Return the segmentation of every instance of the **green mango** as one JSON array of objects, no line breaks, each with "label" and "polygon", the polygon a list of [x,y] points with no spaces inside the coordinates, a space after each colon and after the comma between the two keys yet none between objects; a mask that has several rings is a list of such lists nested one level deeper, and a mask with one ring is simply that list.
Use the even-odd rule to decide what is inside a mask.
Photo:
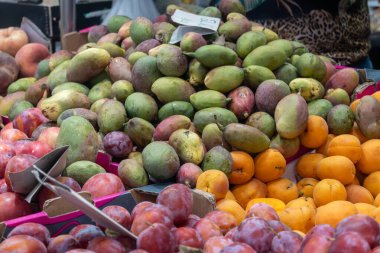
[{"label": "green mango", "polygon": [[162,121],[167,118],[173,115],[183,115],[191,119],[193,118],[194,114],[194,109],[192,105],[188,102],[182,101],[174,101],[166,104],[161,107],[158,112],[158,117],[159,121]]},{"label": "green mango", "polygon": [[209,108],[203,109],[195,113],[194,117],[193,122],[197,130],[201,133],[206,125],[213,123],[215,123],[224,127],[231,123],[237,123],[238,121],[236,115],[232,112],[226,109],[217,107],[213,107]]},{"label": "green mango", "polygon": [[50,89],[51,90],[52,90],[57,86],[64,83],[68,82],[66,75],[67,73],[67,69],[69,68],[71,60],[67,60],[59,65],[53,70],[50,73],[47,78],[46,83]]},{"label": "green mango", "polygon": [[273,79],[277,79],[273,72],[269,69],[268,68],[256,65],[251,65],[249,66],[244,68],[244,75],[245,73],[244,79],[244,83],[250,86],[252,90],[256,90],[259,85],[263,82],[267,80]]},{"label": "green mango", "polygon": [[66,82],[68,83],[64,83],[57,86],[52,90],[52,95],[53,95],[61,91],[66,90],[73,90],[82,93],[86,95],[88,95],[89,92],[89,88],[86,86],[85,85],[73,82]]},{"label": "green mango", "polygon": [[119,101],[110,99],[110,100],[105,101],[99,110],[97,122],[98,122],[99,129],[102,133],[106,134],[113,131],[118,131],[122,129],[124,125],[124,124],[127,120],[127,114],[123,104]]},{"label": "green mango", "polygon": [[225,173],[227,177],[229,176],[232,170],[233,161],[230,152],[221,146],[216,146],[208,151],[205,155],[204,160],[202,164],[202,170],[205,171],[213,169],[219,170]]},{"label": "green mango", "polygon": [[90,98],[91,103],[93,103],[100,99],[105,98],[112,98],[112,89],[111,91],[112,84],[109,80],[105,80],[93,86],[90,90],[88,94],[89,100]]},{"label": "green mango", "polygon": [[283,50],[280,49],[276,47],[268,45],[263,45],[265,46],[260,46],[255,49],[250,53],[247,55],[243,62],[243,67],[247,67],[251,65],[257,65],[269,68],[271,70],[275,70],[286,62],[287,57]]},{"label": "green mango", "polygon": [[207,73],[204,82],[206,87],[212,90],[218,91],[222,93],[226,93],[232,90],[241,85],[244,79],[244,72],[242,69],[235,66],[222,66],[213,69]]},{"label": "green mango", "polygon": [[155,129],[153,125],[149,122],[143,119],[139,118],[133,118],[129,120],[128,121],[124,128],[124,132],[130,137],[134,144],[138,145],[137,146],[142,148],[148,145],[152,141],[153,135]]},{"label": "green mango", "polygon": [[158,110],[158,108],[157,104],[154,99],[150,96],[144,93],[139,92],[135,92],[128,96],[125,102],[125,106],[127,113],[130,117],[136,117],[144,119],[150,122],[152,122],[156,119]]},{"label": "green mango", "polygon": [[194,59],[190,62],[189,67],[189,83],[194,86],[199,86],[203,84],[204,84],[204,80],[209,70],[204,66],[196,59]]},{"label": "green mango", "polygon": [[227,104],[231,99],[227,99],[227,97],[222,93],[217,91],[211,90],[205,90],[194,93],[190,97],[190,101],[193,106],[196,110],[199,110],[212,107],[220,107],[225,108]]},{"label": "green mango", "polygon": [[132,83],[126,80],[121,80],[114,82],[111,87],[111,92],[113,97],[117,99],[119,101],[123,103],[125,103],[125,101],[129,95],[130,96],[134,91],[134,89]]},{"label": "green mango", "polygon": [[158,100],[163,103],[168,103],[174,101],[189,101],[191,94],[195,93],[194,88],[186,81],[180,78],[176,77],[161,77],[154,82],[151,89],[153,93],[157,96]]},{"label": "green mango", "polygon": [[178,129],[170,135],[169,141],[168,143],[174,148],[180,159],[182,163],[192,163],[197,165],[201,163],[203,160],[205,153],[203,145],[202,140],[197,134],[189,130],[185,129]]},{"label": "green mango", "polygon": [[154,38],[154,31],[152,22],[147,18],[143,17],[137,17],[137,18],[133,20],[131,25],[130,28],[130,35],[133,41],[137,45],[146,40]]},{"label": "green mango", "polygon": [[291,57],[289,56],[293,55],[294,50],[293,43],[291,41],[283,39],[277,39],[279,40],[275,40],[268,43],[268,45],[273,46],[275,47],[283,50],[287,57]]},{"label": "green mango", "polygon": [[259,111],[261,112],[256,112],[250,115],[248,119],[247,120],[246,125],[248,125],[256,128],[268,136],[268,138],[272,138],[276,131],[275,122],[272,116],[265,112],[263,112]]},{"label": "green mango", "polygon": [[292,93],[297,93],[299,92],[302,97],[308,102],[318,99],[322,98],[324,96],[325,92],[324,86],[318,81],[312,78],[297,78],[292,81],[289,84],[290,89]]},{"label": "green mango", "polygon": [[197,49],[195,52],[191,53],[186,53],[186,54],[196,58],[199,62],[207,68],[213,68],[226,65],[233,65],[237,62],[238,56],[234,50],[218,45],[207,45]]},{"label": "green mango", "polygon": [[329,133],[336,135],[346,134],[350,134],[352,130],[355,120],[355,116],[350,107],[346,105],[340,104],[342,105],[337,105],[332,108],[329,112],[327,116],[327,122],[329,129]]},{"label": "green mango", "polygon": [[311,53],[306,53],[299,56],[299,57],[296,61],[294,66],[296,67],[300,76],[306,78],[313,78],[321,82],[324,80],[326,73],[326,67],[324,63],[321,59],[320,57]]},{"label": "green mango", "polygon": [[78,161],[73,163],[67,167],[65,169],[63,172],[63,176],[69,177],[73,179],[79,183],[82,187],[85,184],[88,179],[97,174],[102,173],[106,173],[105,169],[99,165],[93,162],[89,161]]},{"label": "green mango", "polygon": [[25,78],[21,78],[10,84],[7,89],[7,94],[13,93],[19,91],[26,91],[28,88],[30,86],[37,81],[36,78],[32,77],[27,77]]},{"label": "green mango", "polygon": [[268,42],[264,33],[260,31],[250,31],[241,35],[238,39],[236,44],[237,48],[237,52],[240,58],[244,59],[245,57],[257,47],[265,45]]},{"label": "green mango", "polygon": [[329,112],[333,107],[333,105],[329,100],[323,99],[318,99],[313,101],[312,100],[309,104],[308,102],[308,109],[309,115],[316,115],[326,119]]}]

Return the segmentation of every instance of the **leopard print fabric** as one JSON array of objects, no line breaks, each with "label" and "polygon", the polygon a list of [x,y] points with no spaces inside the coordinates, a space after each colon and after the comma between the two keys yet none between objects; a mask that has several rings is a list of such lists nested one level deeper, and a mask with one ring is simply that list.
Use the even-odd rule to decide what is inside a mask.
[{"label": "leopard print fabric", "polygon": [[255,21],[277,32],[281,38],[298,40],[307,45],[311,52],[318,54],[325,55],[332,58],[340,65],[349,65],[359,61],[368,55],[370,48],[370,43],[369,39],[370,31],[370,23],[367,4],[362,2],[354,6],[347,7],[340,5],[338,15],[334,16],[330,13],[324,10],[314,10],[307,14],[303,14],[297,17],[290,17],[285,19],[275,20]]}]

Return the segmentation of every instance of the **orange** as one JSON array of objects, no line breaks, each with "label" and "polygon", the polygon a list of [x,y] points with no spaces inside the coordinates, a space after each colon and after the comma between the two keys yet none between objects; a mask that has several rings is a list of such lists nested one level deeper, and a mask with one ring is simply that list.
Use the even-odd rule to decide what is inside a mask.
[{"label": "orange", "polygon": [[358,170],[361,172],[365,174],[369,174],[376,171],[380,171],[380,139],[372,139],[362,144],[362,154],[361,158],[357,164],[356,165]]},{"label": "orange", "polygon": [[249,201],[246,207],[246,211],[247,211],[255,204],[260,203],[264,203],[270,206],[277,212],[279,212],[285,209],[285,203],[282,201],[278,199],[272,198],[256,198]]},{"label": "orange", "polygon": [[366,136],[363,135],[363,134],[356,123],[356,121],[353,126],[352,130],[350,134],[356,136],[359,140],[361,144],[369,140]]},{"label": "orange", "polygon": [[347,201],[349,201],[355,204],[356,203],[365,203],[370,204],[372,205],[374,201],[374,198],[370,192],[365,188],[359,185],[349,185],[346,187],[347,197]]},{"label": "orange", "polygon": [[376,171],[367,176],[364,180],[363,185],[370,193],[371,191],[372,196],[375,197],[380,193],[380,171]]},{"label": "orange", "polygon": [[357,212],[355,205],[348,201],[344,201],[340,200],[342,201],[334,201],[322,206],[318,207],[317,210],[315,218],[315,225],[326,224],[328,224],[335,228],[338,223],[345,218],[358,213]]},{"label": "orange", "polygon": [[259,154],[255,159],[255,164],[256,168],[255,177],[261,181],[265,183],[277,179],[281,178],[285,171],[286,165],[286,160],[282,154],[278,150],[274,149],[269,149]]},{"label": "orange", "polygon": [[270,182],[267,184],[268,196],[270,198],[274,198],[282,200],[284,203],[288,203],[288,202],[297,198],[298,198],[299,194],[298,189],[295,183],[294,183],[290,180],[286,178],[282,178]]},{"label": "orange", "polygon": [[283,211],[279,213],[280,221],[291,228],[293,230],[298,230],[304,233],[307,233],[314,225],[315,213],[316,213],[315,209],[310,208],[306,206],[304,206],[297,208],[292,208],[294,207],[284,209]]},{"label": "orange", "polygon": [[332,156],[339,155],[344,156],[350,159],[353,163],[357,163],[360,159],[362,155],[362,150],[360,141],[356,136],[347,134],[344,134],[337,136],[332,139],[327,149],[327,152],[328,156]]},{"label": "orange", "polygon": [[327,139],[325,143],[317,149],[316,148],[316,152],[325,155],[323,156],[327,156],[327,149],[331,140],[335,137],[333,134],[329,134],[327,137]]},{"label": "orange", "polygon": [[360,99],[357,99],[353,101],[350,105],[351,111],[355,114],[357,106],[359,105]]},{"label": "orange", "polygon": [[297,162],[296,165],[296,170],[297,174],[303,178],[312,178],[317,179],[317,166],[318,164],[325,156],[321,154],[317,153],[309,153],[311,154],[306,154],[302,156],[301,157]]},{"label": "orange", "polygon": [[346,200],[347,198],[347,193],[345,188],[343,184],[337,180],[333,179],[323,179],[315,185],[313,193],[313,198],[315,203],[317,207],[328,204],[328,203],[339,200]]},{"label": "orange", "polygon": [[302,197],[295,199],[286,204],[286,208],[299,208],[305,206],[310,207],[308,208],[316,209],[316,206],[313,199],[309,197]]},{"label": "orange", "polygon": [[198,177],[196,185],[196,189],[197,189],[210,193],[214,195],[216,200],[223,199],[226,195],[229,189],[229,184],[228,179],[224,172],[223,172],[219,170],[208,170],[204,172]]},{"label": "orange", "polygon": [[253,176],[255,172],[255,168],[254,161],[250,154],[247,153],[242,151],[232,151],[231,154],[233,162],[232,170],[229,176],[229,180],[230,184],[242,184],[248,182]]},{"label": "orange", "polygon": [[300,139],[303,146],[309,148],[317,148],[321,146],[326,142],[328,134],[328,127],[327,123],[322,117],[315,115],[310,115],[307,122],[307,126],[304,133],[301,134]]},{"label": "orange", "polygon": [[317,176],[321,179],[325,179],[329,178],[339,180],[343,185],[351,184],[355,177],[356,171],[355,166],[350,159],[344,156],[331,156],[323,159],[318,163],[317,168]]},{"label": "orange", "polygon": [[236,199],[231,191],[229,190],[226,195],[225,198],[226,199],[228,199],[236,201]]},{"label": "orange", "polygon": [[267,188],[265,184],[257,179],[253,178],[248,182],[244,184],[234,186],[232,190],[232,192],[236,199],[239,204],[245,209],[247,205],[247,204],[251,199],[258,198],[262,198],[266,197],[267,193]]},{"label": "orange", "polygon": [[319,181],[313,178],[303,178],[297,183],[297,187],[299,191],[300,196],[305,197],[313,197],[313,191],[315,186]]},{"label": "orange", "polygon": [[366,203],[356,203],[354,204],[355,206],[358,214],[363,214],[372,217],[374,217],[374,212],[376,209],[377,208],[373,205]]},{"label": "orange", "polygon": [[216,209],[222,211],[229,213],[235,217],[239,224],[244,220],[246,212],[244,210],[236,201],[227,199],[223,199],[223,200],[218,201],[216,205]]}]

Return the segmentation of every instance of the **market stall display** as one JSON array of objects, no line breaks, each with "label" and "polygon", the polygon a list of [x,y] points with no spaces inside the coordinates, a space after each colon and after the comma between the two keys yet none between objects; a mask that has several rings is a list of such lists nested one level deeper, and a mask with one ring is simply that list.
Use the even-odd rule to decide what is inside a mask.
[{"label": "market stall display", "polygon": [[[244,15],[244,8],[238,0],[223,0],[219,8],[207,7],[201,11],[202,16],[193,16],[183,7],[169,5],[165,14],[153,22],[143,17],[114,16],[106,24],[89,28],[88,41],[74,52],[63,50],[51,53],[41,44],[24,42],[16,48],[4,48],[0,55],[0,78],[3,96],[0,100],[0,113],[5,124],[0,133],[0,204],[12,201],[14,205],[0,210],[0,222],[17,225],[0,245],[0,252],[10,252],[9,245],[16,243],[26,252],[63,252],[70,249],[81,248],[96,252],[128,252],[137,247],[142,252],[322,252],[377,252],[379,228],[380,139],[380,96],[375,82],[364,80],[359,70],[335,66],[333,59],[313,54],[300,42],[281,39],[275,32],[251,22]],[[88,192],[94,202],[114,195],[119,196],[127,190],[162,182],[171,184],[158,193],[157,204],[142,201],[132,212],[130,204],[108,207],[103,211],[129,229],[137,238],[136,244],[96,224],[81,224],[65,235],[50,234],[32,217],[58,196],[43,186],[33,197],[14,179],[17,173],[26,173],[59,148],[67,149],[61,159],[58,181],[77,192]],[[212,195],[216,210],[194,216],[192,188]],[[40,231],[39,237],[30,231]]]}]

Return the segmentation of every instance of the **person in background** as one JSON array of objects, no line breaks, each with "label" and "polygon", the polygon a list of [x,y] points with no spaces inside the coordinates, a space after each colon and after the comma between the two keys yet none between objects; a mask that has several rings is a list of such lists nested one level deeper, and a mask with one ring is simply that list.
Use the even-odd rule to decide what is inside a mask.
[{"label": "person in background", "polygon": [[[320,0],[316,1],[308,0],[247,0],[242,2],[249,2],[250,7],[254,6],[252,10],[248,9],[247,16],[250,20],[259,23],[268,28],[276,32],[282,38],[286,39],[297,40],[307,45],[311,52],[327,56],[335,60],[338,64],[360,68],[373,68],[372,63],[368,55],[370,48],[370,25],[368,5],[367,0]],[[210,5],[218,4],[219,0],[212,0]]]}]

